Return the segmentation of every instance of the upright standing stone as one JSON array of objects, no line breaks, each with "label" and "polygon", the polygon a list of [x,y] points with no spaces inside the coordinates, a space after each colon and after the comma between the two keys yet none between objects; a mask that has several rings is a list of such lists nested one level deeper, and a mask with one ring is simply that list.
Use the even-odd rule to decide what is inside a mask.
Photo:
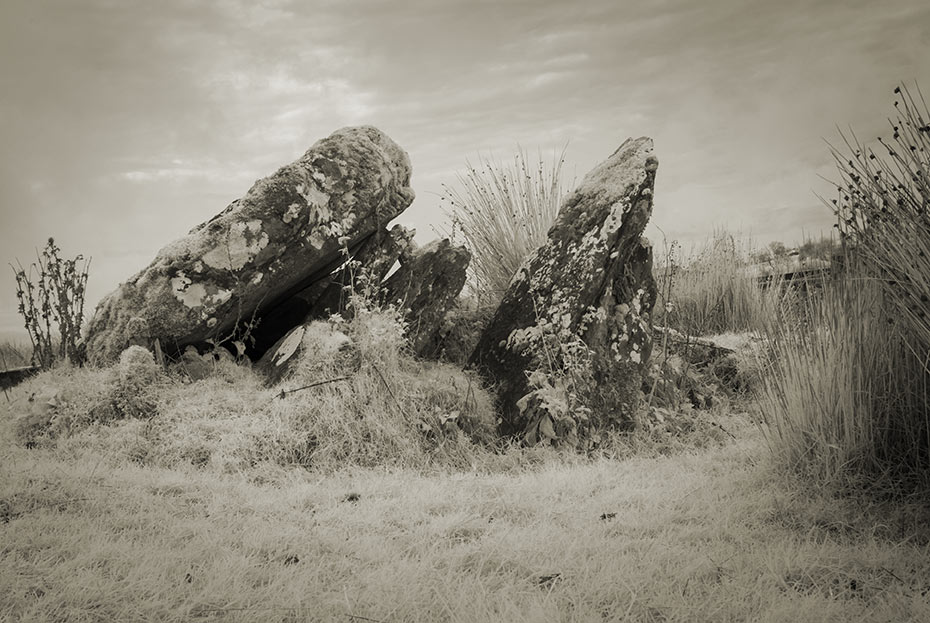
[{"label": "upright standing stone", "polygon": [[642,374],[651,351],[650,324],[657,289],[652,274],[651,244],[641,236],[652,211],[655,173],[658,165],[650,138],[629,139],[609,158],[592,170],[564,203],[544,245],[524,263],[512,281],[496,313],[480,339],[469,361],[498,386],[502,413],[501,433],[523,435],[530,443],[540,440],[576,443],[605,428],[625,428],[634,425],[639,400]]}]

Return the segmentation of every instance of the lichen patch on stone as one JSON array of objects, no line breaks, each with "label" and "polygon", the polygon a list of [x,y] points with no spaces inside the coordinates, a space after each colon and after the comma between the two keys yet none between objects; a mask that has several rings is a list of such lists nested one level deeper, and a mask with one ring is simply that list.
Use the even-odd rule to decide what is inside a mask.
[{"label": "lichen patch on stone", "polygon": [[203,284],[197,283],[193,283],[182,270],[170,281],[172,292],[177,299],[186,306],[190,308],[202,307],[204,299],[207,295],[207,291]]},{"label": "lichen patch on stone", "polygon": [[229,301],[232,296],[232,291],[230,290],[219,289],[209,297],[208,302],[210,305],[217,306],[221,305]]},{"label": "lichen patch on stone", "polygon": [[224,270],[239,270],[254,259],[257,254],[268,245],[269,238],[266,232],[262,231],[262,222],[256,219],[248,221],[235,223],[230,226],[227,236],[221,237],[218,245],[206,253],[202,257],[203,262],[214,268]]},{"label": "lichen patch on stone", "polygon": [[307,205],[311,208],[311,213],[314,209],[319,210],[327,207],[331,196],[323,192],[314,186],[301,184],[296,187],[297,193],[303,198]]},{"label": "lichen patch on stone", "polygon": [[288,208],[282,218],[284,223],[289,223],[299,217],[301,209],[301,206],[297,203],[292,203]]}]

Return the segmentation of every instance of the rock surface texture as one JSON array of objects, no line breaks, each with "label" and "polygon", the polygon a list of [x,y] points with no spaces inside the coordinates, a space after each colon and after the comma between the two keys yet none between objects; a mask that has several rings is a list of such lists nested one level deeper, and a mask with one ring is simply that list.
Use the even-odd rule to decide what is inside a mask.
[{"label": "rock surface texture", "polygon": [[[250,355],[265,353],[293,328],[309,320],[325,318],[335,313],[343,312],[348,302],[347,286],[353,285],[357,288],[373,287],[377,289],[395,262],[412,246],[413,230],[409,230],[400,225],[396,225],[390,230],[380,229],[363,241],[353,253],[351,265],[336,271],[283,301],[262,315],[261,321],[252,334],[254,345],[249,350]],[[357,283],[361,274],[365,276],[366,284]]]},{"label": "rock surface texture", "polygon": [[[151,264],[101,301],[91,321],[87,338],[88,357],[95,362],[112,362],[129,343],[147,343],[157,338],[166,350],[180,352],[189,344],[225,337],[240,323],[278,305],[332,272],[343,260],[342,248],[355,248],[408,207],[415,195],[409,185],[411,169],[407,154],[388,137],[373,127],[345,128],[314,144],[301,158],[254,184],[246,195],[230,204],[223,212],[161,250]],[[136,335],[131,327],[145,327],[146,335]]]},{"label": "rock surface texture", "polygon": [[398,305],[404,312],[408,328],[407,335],[413,350],[417,355],[428,357],[435,356],[437,337],[441,328],[443,319],[459,295],[466,281],[466,273],[472,254],[463,246],[453,246],[447,238],[435,241],[402,256],[400,268],[383,283],[384,302]]},{"label": "rock surface texture", "polygon": [[480,339],[469,361],[489,380],[499,385],[502,434],[523,436],[528,443],[547,441],[570,445],[590,444],[600,430],[633,427],[641,395],[642,376],[651,351],[651,314],[657,290],[652,275],[652,249],[641,235],[652,213],[654,180],[658,164],[650,138],[625,141],[617,151],[586,176],[579,187],[566,199],[544,245],[525,262],[512,281],[494,317]]},{"label": "rock surface texture", "polygon": [[[375,253],[370,256],[371,278],[383,277],[377,258],[388,258],[399,252],[401,267],[379,285],[373,286],[381,293],[376,297],[385,303],[397,305],[403,312],[408,328],[406,335],[412,349],[417,355],[428,358],[436,355],[437,338],[444,317],[455,301],[465,283],[470,254],[464,247],[455,247],[446,239],[437,240],[415,250],[404,229],[395,226],[388,239],[382,241],[380,248],[387,250],[385,254]],[[291,376],[295,367],[299,367],[306,358],[314,356],[314,346],[308,346],[305,337],[319,331],[319,327],[325,325],[319,320],[329,314],[317,314],[315,308],[306,321],[292,329],[264,353],[255,366],[271,385]]]}]

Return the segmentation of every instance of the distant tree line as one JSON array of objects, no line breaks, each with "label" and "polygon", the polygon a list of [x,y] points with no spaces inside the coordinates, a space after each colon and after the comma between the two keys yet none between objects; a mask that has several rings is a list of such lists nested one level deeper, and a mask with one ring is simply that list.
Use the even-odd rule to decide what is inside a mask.
[{"label": "distant tree line", "polygon": [[797,255],[800,261],[819,260],[830,261],[832,257],[840,249],[837,241],[827,238],[822,238],[818,240],[809,239],[795,249],[789,248],[781,241],[773,241],[767,246],[751,254],[752,261],[756,263],[773,264],[785,261],[792,255]]}]

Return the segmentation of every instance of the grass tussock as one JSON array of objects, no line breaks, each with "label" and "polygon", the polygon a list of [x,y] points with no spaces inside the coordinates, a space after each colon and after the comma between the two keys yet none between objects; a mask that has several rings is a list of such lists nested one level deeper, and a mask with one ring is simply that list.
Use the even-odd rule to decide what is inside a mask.
[{"label": "grass tussock", "polygon": [[759,330],[769,323],[778,303],[778,288],[762,289],[750,271],[751,247],[739,241],[735,235],[718,229],[701,249],[682,259],[677,242],[667,249],[665,257],[659,261],[654,271],[658,286],[658,295],[655,309],[658,322],[689,335],[709,335],[722,333]]},{"label": "grass tussock", "polygon": [[459,176],[457,187],[444,187],[443,201],[448,202],[454,235],[459,231],[473,256],[469,267],[474,293],[482,304],[496,304],[502,297],[511,279],[525,259],[545,241],[549,229],[557,216],[563,196],[562,166],[564,159],[564,150],[547,165],[540,153],[537,164],[530,162],[527,153],[520,150],[508,164],[482,158],[478,166],[466,163],[466,173]]},{"label": "grass tussock", "polygon": [[927,302],[930,291],[930,185],[930,116],[922,96],[913,97],[906,87],[895,88],[896,118],[891,121],[894,136],[889,140],[878,139],[881,149],[876,151],[844,136],[848,154],[833,150],[841,180],[837,185],[839,196],[832,204],[846,252],[842,273],[825,285],[823,297],[785,318],[769,332],[777,355],[768,376],[762,408],[766,431],[777,457],[787,466],[820,483],[854,480],[893,489],[925,485],[930,469],[930,309]]},{"label": "grass tussock", "polygon": [[[29,380],[12,391],[10,434],[26,447],[57,447],[76,453],[91,451],[98,455],[164,468],[191,465],[224,473],[246,471],[263,464],[286,468],[299,467],[327,473],[349,466],[388,466],[421,469],[466,468],[494,456],[496,418],[493,402],[477,377],[454,366],[418,361],[406,352],[401,317],[389,310],[359,311],[351,321],[316,322],[304,338],[308,356],[276,387],[266,387],[257,373],[226,358],[216,361],[212,375],[192,383],[180,367],[161,370],[147,350],[135,346],[124,352],[118,365],[108,368],[76,368],[63,365]],[[322,380],[337,380],[306,388]]]},{"label": "grass tussock", "polygon": [[817,482],[839,484],[852,479],[874,481],[914,476],[929,469],[930,421],[927,408],[930,400],[930,382],[923,357],[913,348],[914,340],[907,323],[901,322],[885,297],[879,281],[856,273],[824,282],[822,295],[800,306],[784,307],[782,320],[767,331],[773,359],[763,375],[764,389],[760,407],[767,438],[779,462]]}]

